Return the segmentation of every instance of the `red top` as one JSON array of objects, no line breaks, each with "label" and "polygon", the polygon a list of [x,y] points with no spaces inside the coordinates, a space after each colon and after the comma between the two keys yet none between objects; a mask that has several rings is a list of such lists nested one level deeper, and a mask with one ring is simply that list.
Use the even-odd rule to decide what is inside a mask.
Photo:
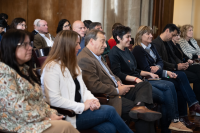
[{"label": "red top", "polygon": [[110,39],[109,38],[108,43],[110,47],[111,50],[113,46],[116,46],[116,41],[114,39]]}]

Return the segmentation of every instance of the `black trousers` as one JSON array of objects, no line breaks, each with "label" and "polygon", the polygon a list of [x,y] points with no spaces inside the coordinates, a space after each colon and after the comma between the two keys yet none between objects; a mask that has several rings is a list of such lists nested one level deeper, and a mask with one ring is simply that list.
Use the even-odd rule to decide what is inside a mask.
[{"label": "black trousers", "polygon": [[[136,87],[131,88],[129,92],[126,95],[122,96],[122,117],[128,124],[130,120],[131,122],[131,119],[128,114],[130,111],[138,102],[142,102],[149,105],[149,104],[153,104],[152,91],[152,87],[150,83],[146,81],[139,83],[134,86]],[[136,133],[155,133],[154,122],[149,122],[141,120],[133,120],[135,121],[135,125]]]},{"label": "black trousers", "polygon": [[189,68],[184,71],[187,76],[188,79],[190,83],[193,83],[193,90],[196,96],[196,98],[200,103],[200,65],[191,65],[188,67]]}]

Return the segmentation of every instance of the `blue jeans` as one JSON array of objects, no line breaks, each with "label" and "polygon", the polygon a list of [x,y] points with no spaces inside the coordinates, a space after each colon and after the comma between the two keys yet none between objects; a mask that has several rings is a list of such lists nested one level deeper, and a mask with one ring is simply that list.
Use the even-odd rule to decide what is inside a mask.
[{"label": "blue jeans", "polygon": [[170,132],[169,128],[168,130],[169,124],[170,124],[172,119],[180,118],[179,117],[178,107],[177,100],[177,96],[175,88],[173,83],[169,81],[162,80],[156,81],[156,80],[154,81],[149,81],[152,86],[152,90],[153,98],[154,102],[162,104],[161,111],[162,115],[161,122],[161,129]]},{"label": "blue jeans", "polygon": [[176,79],[176,80],[178,83],[179,87],[175,89],[179,89],[176,91],[178,91],[182,92],[183,96],[185,99],[184,103],[185,101],[187,102],[189,107],[190,107],[195,104],[199,102],[197,100],[195,94],[190,85],[187,77],[185,73],[181,71],[172,71],[178,75]]},{"label": "blue jeans", "polygon": [[78,130],[92,129],[96,130],[100,133],[116,133],[116,129],[119,133],[133,133],[133,132],[125,123],[121,118],[116,111],[114,107],[107,105],[101,105],[100,109],[93,111],[89,110],[85,111],[81,114],[76,115],[76,125]]}]

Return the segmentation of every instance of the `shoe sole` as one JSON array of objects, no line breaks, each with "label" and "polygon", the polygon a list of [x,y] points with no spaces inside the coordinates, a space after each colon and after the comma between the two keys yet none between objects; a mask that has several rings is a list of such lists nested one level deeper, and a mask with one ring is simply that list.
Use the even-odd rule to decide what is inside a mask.
[{"label": "shoe sole", "polygon": [[181,131],[188,132],[192,132],[194,131],[182,130],[177,128],[169,127],[170,130]]},{"label": "shoe sole", "polygon": [[134,119],[141,119],[145,121],[154,121],[160,119],[162,116],[162,114],[160,113],[146,112],[148,113],[140,113],[136,111],[130,111],[129,114],[130,117]]}]

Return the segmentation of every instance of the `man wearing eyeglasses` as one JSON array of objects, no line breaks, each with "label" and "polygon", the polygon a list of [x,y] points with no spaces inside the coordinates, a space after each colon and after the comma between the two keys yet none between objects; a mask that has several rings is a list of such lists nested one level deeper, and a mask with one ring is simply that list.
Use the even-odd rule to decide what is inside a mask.
[{"label": "man wearing eyeglasses", "polygon": [[54,38],[48,31],[48,25],[46,21],[44,20],[40,20],[36,25],[38,28],[39,34],[35,35],[34,38],[34,45],[37,49],[41,49],[47,47],[52,47],[54,42]]}]

